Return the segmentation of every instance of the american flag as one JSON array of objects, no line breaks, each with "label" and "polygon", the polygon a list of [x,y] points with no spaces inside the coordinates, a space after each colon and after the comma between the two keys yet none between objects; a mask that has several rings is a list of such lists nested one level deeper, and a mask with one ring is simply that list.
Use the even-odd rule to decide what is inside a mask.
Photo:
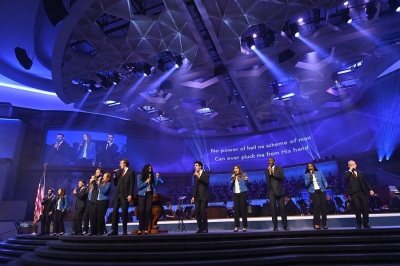
[{"label": "american flag", "polygon": [[45,178],[45,172],[44,172],[40,179],[37,191],[37,194],[35,202],[34,216],[33,223],[34,225],[40,219],[40,215],[42,215],[44,207],[42,204],[41,204],[44,197],[44,190],[45,184],[44,186]]}]

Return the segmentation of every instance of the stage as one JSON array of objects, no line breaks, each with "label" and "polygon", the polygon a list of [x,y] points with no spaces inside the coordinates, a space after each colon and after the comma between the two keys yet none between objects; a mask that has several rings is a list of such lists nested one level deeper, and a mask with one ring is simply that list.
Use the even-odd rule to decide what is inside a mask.
[{"label": "stage", "polygon": [[[370,227],[385,227],[400,226],[400,213],[370,213]],[[328,215],[327,225],[330,229],[351,228],[355,228],[356,224],[354,214],[339,214],[335,215]],[[248,231],[268,231],[273,229],[272,221],[270,216],[265,216],[261,217],[248,217]],[[288,216],[288,226],[293,230],[309,230],[313,229],[312,221],[313,215],[308,215],[306,216]],[[234,223],[233,218],[226,218],[222,219],[208,219],[209,227],[209,231],[232,231],[234,227]],[[182,231],[182,225],[178,229],[179,220],[162,220],[158,222],[159,230],[168,230],[169,232]],[[183,224],[185,227],[187,232],[193,231],[197,231],[196,220],[183,220]],[[128,223],[128,231],[137,230],[138,226],[137,221],[133,223]],[[282,224],[279,216],[278,219],[278,226],[281,230]],[[122,232],[122,225],[120,222],[119,227],[119,232]],[[110,232],[111,224],[107,224],[107,228]]]}]

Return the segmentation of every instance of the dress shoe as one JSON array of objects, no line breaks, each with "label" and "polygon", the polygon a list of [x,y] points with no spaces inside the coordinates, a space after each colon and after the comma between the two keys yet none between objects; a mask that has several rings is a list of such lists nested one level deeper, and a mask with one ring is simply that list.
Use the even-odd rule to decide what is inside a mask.
[{"label": "dress shoe", "polygon": [[197,233],[202,233],[204,231],[200,229],[195,232]]},{"label": "dress shoe", "polygon": [[356,229],[361,229],[362,228],[359,224],[358,226],[357,224]]},{"label": "dress shoe", "polygon": [[238,228],[236,226],[233,231],[234,232],[238,232]]},{"label": "dress shoe", "polygon": [[123,235],[127,235],[127,232],[125,231],[123,231]]},{"label": "dress shoe", "polygon": [[118,235],[118,233],[114,231],[110,231],[112,232],[108,233],[108,236],[111,236]]},{"label": "dress shoe", "polygon": [[137,235],[141,235],[142,233],[143,232],[139,230],[137,233]]},{"label": "dress shoe", "polygon": [[208,229],[206,229],[201,232],[203,233],[208,233]]},{"label": "dress shoe", "polygon": [[107,234],[108,232],[106,228],[103,233],[103,234]]},{"label": "dress shoe", "polygon": [[98,236],[102,236],[102,234],[100,233],[95,234]]},{"label": "dress shoe", "polygon": [[317,230],[321,229],[322,228],[318,225],[314,225],[314,229]]},{"label": "dress shoe", "polygon": [[274,227],[273,231],[278,231],[278,228],[276,227]]},{"label": "dress shoe", "polygon": [[327,226],[323,226],[323,229],[326,230],[329,228]]},{"label": "dress shoe", "polygon": [[86,235],[88,236],[93,236],[95,234],[90,233],[88,234]]},{"label": "dress shoe", "polygon": [[288,226],[284,226],[283,229],[286,231],[290,231],[290,228]]},{"label": "dress shoe", "polygon": [[37,236],[42,236],[46,234],[43,233],[39,233],[41,234],[37,234]]},{"label": "dress shoe", "polygon": [[247,232],[247,228],[243,228],[242,230],[243,232]]},{"label": "dress shoe", "polygon": [[75,235],[77,234],[73,232],[69,235]]},{"label": "dress shoe", "polygon": [[88,232],[84,231],[83,230],[82,235],[86,235],[87,233]]},{"label": "dress shoe", "polygon": [[58,235],[62,235],[60,236],[64,235],[64,232],[62,232]]},{"label": "dress shoe", "polygon": [[363,228],[367,229],[371,229],[372,228],[368,225],[363,225]]},{"label": "dress shoe", "polygon": [[148,231],[144,231],[144,234],[147,235],[150,233]]}]

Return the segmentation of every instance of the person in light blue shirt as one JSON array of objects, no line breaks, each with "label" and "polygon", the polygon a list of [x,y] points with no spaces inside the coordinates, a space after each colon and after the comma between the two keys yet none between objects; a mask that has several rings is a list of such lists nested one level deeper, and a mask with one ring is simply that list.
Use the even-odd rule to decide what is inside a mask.
[{"label": "person in light blue shirt", "polygon": [[328,185],[326,180],[322,172],[318,171],[317,167],[312,163],[308,163],[304,175],[305,185],[309,192],[312,200],[314,204],[313,217],[313,221],[314,229],[321,229],[321,216],[322,218],[322,229],[328,229],[327,224],[327,220],[326,197],[326,188]]},{"label": "person in light blue shirt", "polygon": [[231,190],[233,191],[234,211],[234,220],[235,226],[233,232],[237,232],[240,225],[240,219],[239,221],[240,216],[242,217],[243,227],[243,232],[247,232],[248,223],[247,222],[247,194],[248,190],[247,186],[250,182],[247,174],[243,172],[239,165],[234,165],[231,178]]}]

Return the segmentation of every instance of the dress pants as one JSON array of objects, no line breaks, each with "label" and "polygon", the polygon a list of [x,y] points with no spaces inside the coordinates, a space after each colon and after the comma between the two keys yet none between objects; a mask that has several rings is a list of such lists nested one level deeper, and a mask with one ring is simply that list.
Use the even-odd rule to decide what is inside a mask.
[{"label": "dress pants", "polygon": [[314,203],[313,216],[313,225],[321,226],[321,215],[322,217],[322,226],[326,226],[327,224],[327,213],[326,192],[322,192],[321,190],[315,190],[315,192],[311,193],[311,197]]},{"label": "dress pants", "polygon": [[118,194],[117,194],[114,201],[112,219],[112,231],[117,232],[118,232],[119,211],[120,206],[122,210],[122,212],[123,232],[127,232],[128,211],[129,204],[128,199],[124,198],[120,193]]},{"label": "dress pants", "polygon": [[75,209],[75,211],[73,215],[72,222],[72,232],[77,234],[82,233],[82,218],[85,211],[85,207],[83,207]]},{"label": "dress pants", "polygon": [[274,228],[276,228],[278,227],[277,222],[277,217],[276,202],[278,202],[278,206],[281,213],[281,216],[283,227],[286,227],[287,225],[287,218],[284,201],[285,195],[280,196],[276,196],[272,190],[270,190],[268,191],[271,209],[272,223],[273,221]]},{"label": "dress pants", "polygon": [[50,228],[51,222],[53,218],[53,214],[49,215],[47,212],[47,214],[43,214],[41,217],[41,233],[44,234],[48,235],[50,232]]},{"label": "dress pants", "polygon": [[64,223],[63,219],[65,214],[65,210],[64,212],[60,210],[56,210],[55,216],[55,220],[54,224],[53,233],[63,233],[65,232]]},{"label": "dress pants", "polygon": [[96,202],[96,207],[94,207],[98,210],[96,211],[97,215],[97,232],[98,234],[102,234],[104,233],[106,229],[105,222],[105,217],[109,203],[109,200],[102,200]]},{"label": "dress pants", "polygon": [[200,231],[208,230],[208,223],[207,212],[208,200],[202,200],[197,198],[195,201],[195,210],[197,222],[198,227]]},{"label": "dress pants", "polygon": [[[139,202],[138,200],[139,208],[139,229],[140,231],[144,230],[147,231],[149,230],[149,226],[152,218],[152,205],[153,193],[149,191],[150,192],[146,192],[145,196],[139,196]],[[150,230],[152,229],[151,227]]]},{"label": "dress pants", "polygon": [[246,228],[248,227],[247,218],[247,190],[246,192],[234,193],[234,198],[233,196],[234,204],[234,219],[235,227],[239,227],[240,225],[240,216],[242,217],[243,227]]},{"label": "dress pants", "polygon": [[[351,196],[354,208],[354,210],[356,217],[356,222],[357,226],[365,225],[363,226],[365,226],[369,224],[369,218],[368,199],[364,192],[357,192],[351,195]],[[361,216],[362,213],[362,218]]]}]

